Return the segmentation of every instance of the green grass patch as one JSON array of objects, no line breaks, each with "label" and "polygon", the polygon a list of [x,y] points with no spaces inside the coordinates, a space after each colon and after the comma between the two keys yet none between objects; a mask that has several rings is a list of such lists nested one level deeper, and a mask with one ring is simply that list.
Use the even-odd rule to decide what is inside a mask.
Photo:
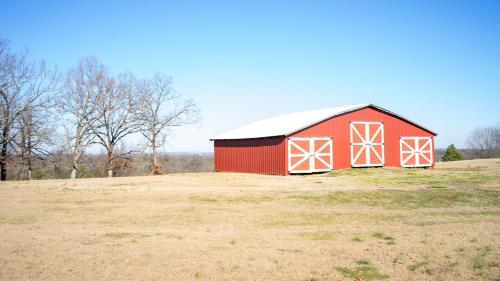
[{"label": "green grass patch", "polygon": [[473,186],[482,185],[493,181],[498,180],[498,175],[483,166],[470,166],[462,168],[423,169],[391,168],[350,169],[334,170],[328,176],[339,177],[349,177],[356,181],[373,185],[398,187],[405,186],[426,186],[432,189],[445,189],[451,186]]},{"label": "green grass patch", "polygon": [[491,216],[500,216],[500,211],[479,211],[481,212],[473,213],[468,213],[472,215],[474,215],[478,214],[476,215]]},{"label": "green grass patch", "polygon": [[435,189],[444,189],[448,188],[447,186],[439,185],[433,185],[426,188]]},{"label": "green grass patch", "polygon": [[395,243],[395,238],[386,235],[382,232],[374,232],[372,235],[372,237],[385,240],[388,245],[394,245]]},{"label": "green grass patch", "polygon": [[353,235],[351,240],[355,242],[362,242],[364,241],[362,237],[359,235]]},{"label": "green grass patch", "polygon": [[372,172],[371,169],[355,168],[348,168],[344,169],[335,169],[329,172],[328,175],[329,176],[333,177],[346,176],[352,176],[368,174]]},{"label": "green grass patch", "polygon": [[493,207],[500,207],[500,190],[475,189],[471,190],[451,189],[428,189],[412,191],[392,190],[360,191],[352,191],[344,192],[342,191],[332,192],[322,195],[310,195],[312,194],[290,196],[289,198],[297,200],[310,202],[311,201],[328,205],[336,205],[351,204],[367,206],[373,206],[389,208],[407,208],[411,209],[422,208],[440,208],[456,206]]},{"label": "green grass patch", "polygon": [[111,232],[109,233],[104,234],[104,237],[114,239],[137,238],[143,238],[151,236],[143,233],[119,232]]},{"label": "green grass patch", "polygon": [[485,266],[485,259],[488,254],[491,250],[491,248],[487,246],[483,247],[481,247],[477,249],[477,253],[478,252],[474,260],[473,265],[474,270],[480,270],[484,268]]},{"label": "green grass patch", "polygon": [[357,260],[356,263],[356,264],[361,265],[370,265],[370,262],[366,259],[359,259],[361,260]]},{"label": "green grass patch", "polygon": [[423,185],[430,186],[468,185],[467,186],[483,184],[496,179],[495,176],[484,172],[474,171],[446,171],[424,170],[416,172],[408,172],[412,170],[407,171],[402,171],[386,175],[375,175],[362,177],[359,179],[363,182],[371,184],[393,186],[397,187],[406,185],[421,186]]},{"label": "green grass patch", "polygon": [[457,262],[450,262],[439,268],[438,275],[440,275],[455,271],[456,270],[456,266],[460,264]]},{"label": "green grass patch", "polygon": [[473,269],[476,275],[480,277],[485,280],[500,280],[499,276],[494,277],[499,271],[500,264],[495,258],[490,256],[492,249],[488,246],[477,247],[477,252],[475,257],[473,261]]},{"label": "green grass patch", "polygon": [[[337,267],[336,270],[340,272],[344,277],[353,279],[358,280],[375,280],[386,279],[390,277],[388,274],[381,273],[376,267],[369,265],[361,265],[351,269],[352,268],[341,267]],[[359,261],[365,262],[365,260],[361,260]]]},{"label": "green grass patch", "polygon": [[208,203],[215,203],[219,201],[215,198],[211,197],[195,196],[191,196],[190,199],[197,202]]}]

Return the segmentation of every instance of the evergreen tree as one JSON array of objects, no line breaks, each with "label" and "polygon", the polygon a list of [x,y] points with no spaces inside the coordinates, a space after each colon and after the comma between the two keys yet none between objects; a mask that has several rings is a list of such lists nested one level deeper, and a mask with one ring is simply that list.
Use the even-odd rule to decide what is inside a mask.
[{"label": "evergreen tree", "polygon": [[451,144],[451,145],[447,147],[446,151],[442,157],[442,161],[452,161],[463,160],[463,155],[457,150],[453,144]]}]

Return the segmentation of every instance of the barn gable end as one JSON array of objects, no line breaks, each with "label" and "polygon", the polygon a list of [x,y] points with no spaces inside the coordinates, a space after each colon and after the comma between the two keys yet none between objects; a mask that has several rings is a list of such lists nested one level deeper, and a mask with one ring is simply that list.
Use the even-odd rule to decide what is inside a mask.
[{"label": "barn gable end", "polygon": [[[290,135],[289,137],[298,137],[331,136],[333,139],[333,169],[351,168],[350,133],[350,122],[356,121],[367,122],[382,122],[384,126],[384,139],[385,161],[384,166],[400,167],[400,137],[430,137],[434,139],[435,134],[406,120],[382,111],[374,107],[367,107],[361,109],[330,118]],[[435,147],[433,142],[432,147]]]}]

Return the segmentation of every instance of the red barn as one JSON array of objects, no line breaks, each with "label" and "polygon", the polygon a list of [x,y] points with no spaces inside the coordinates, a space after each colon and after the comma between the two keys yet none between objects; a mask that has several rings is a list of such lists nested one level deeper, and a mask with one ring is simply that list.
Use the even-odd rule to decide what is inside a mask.
[{"label": "red barn", "polygon": [[306,173],[325,172],[337,169],[356,167],[378,167],[382,166],[399,167],[429,167],[434,165],[434,140],[436,133],[418,124],[388,110],[372,104],[364,104],[288,114],[252,123],[212,138],[214,142],[214,171],[239,172],[284,175]]}]

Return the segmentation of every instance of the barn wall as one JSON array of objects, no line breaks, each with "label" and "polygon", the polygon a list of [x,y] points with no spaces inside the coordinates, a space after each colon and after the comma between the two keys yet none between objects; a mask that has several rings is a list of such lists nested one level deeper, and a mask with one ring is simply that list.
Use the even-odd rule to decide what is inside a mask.
[{"label": "barn wall", "polygon": [[[378,110],[375,108],[369,107],[329,119],[293,134],[288,137],[333,137],[333,168],[335,169],[351,167],[350,156],[350,132],[349,121],[363,121],[384,122],[385,159],[385,166],[400,166],[400,137],[405,136],[433,137],[432,142],[434,151],[434,135],[408,122]],[[433,150],[433,161],[435,162],[435,155]]]},{"label": "barn wall", "polygon": [[216,172],[239,172],[283,175],[287,175],[285,137],[272,137],[268,138],[249,139],[235,140],[214,140],[214,167]]}]

